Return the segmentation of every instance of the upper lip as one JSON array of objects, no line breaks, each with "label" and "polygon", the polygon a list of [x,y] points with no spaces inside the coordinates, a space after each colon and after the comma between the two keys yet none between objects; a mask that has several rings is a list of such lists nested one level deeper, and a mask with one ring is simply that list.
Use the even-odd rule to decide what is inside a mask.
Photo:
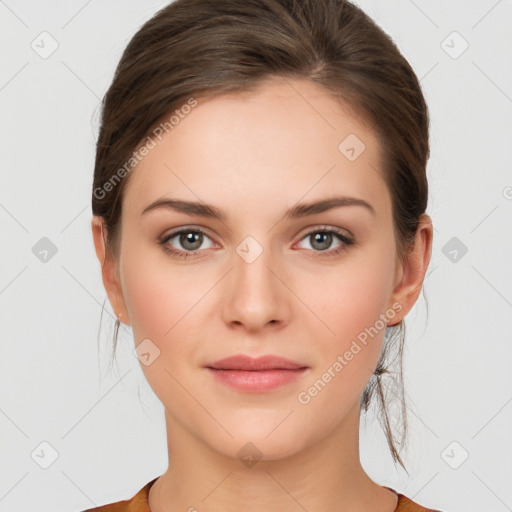
[{"label": "upper lip", "polygon": [[256,358],[244,355],[234,355],[206,365],[207,367],[215,369],[236,370],[260,371],[264,370],[281,369],[293,370],[297,369],[306,368],[306,365],[279,356],[271,355],[267,355]]}]

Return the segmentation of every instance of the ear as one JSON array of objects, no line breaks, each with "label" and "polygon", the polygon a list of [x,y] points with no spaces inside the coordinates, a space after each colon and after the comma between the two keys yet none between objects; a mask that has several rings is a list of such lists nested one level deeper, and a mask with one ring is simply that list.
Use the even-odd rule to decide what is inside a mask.
[{"label": "ear", "polygon": [[411,248],[404,262],[397,261],[393,293],[390,298],[389,306],[395,303],[401,304],[402,308],[398,317],[393,323],[387,325],[394,325],[398,323],[405,317],[415,304],[420,292],[431,257],[433,232],[432,222],[430,218],[427,214],[422,214],[420,217],[413,248]]},{"label": "ear", "polygon": [[94,215],[91,222],[92,231],[96,254],[100,263],[103,283],[110,303],[114,312],[119,319],[120,315],[120,321],[125,324],[130,325],[129,317],[123,295],[116,261],[111,252],[107,250],[106,243],[106,229],[103,223],[102,217]]}]

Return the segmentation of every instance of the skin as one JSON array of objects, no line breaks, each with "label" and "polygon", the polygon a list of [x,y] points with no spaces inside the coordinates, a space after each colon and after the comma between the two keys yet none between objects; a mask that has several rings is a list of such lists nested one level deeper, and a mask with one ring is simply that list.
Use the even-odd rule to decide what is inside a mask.
[{"label": "skin", "polygon": [[[308,404],[301,404],[296,396],[311,386],[350,347],[353,340],[395,304],[402,308],[387,324],[396,324],[410,311],[418,297],[431,254],[432,226],[427,214],[421,217],[413,250],[404,264],[399,261],[392,221],[392,201],[380,168],[381,147],[369,125],[311,81],[273,78],[251,93],[197,99],[199,103],[131,172],[123,203],[119,258],[106,253],[100,218],[92,217],[93,238],[110,304],[124,323],[132,327],[136,346],[148,337],[161,353],[149,366],[140,363],[149,384],[165,408],[170,466],[149,491],[151,512],[199,510],[204,511],[289,512],[294,511],[393,512],[397,503],[396,495],[369,478],[359,459],[359,406],[361,395],[377,364],[385,331],[383,327]],[[203,365],[240,352],[255,357],[267,354],[281,355],[309,367],[300,379],[269,392],[249,393],[234,390],[216,381]],[[207,233],[195,256],[184,259],[168,255],[157,242],[177,227],[203,228]],[[354,204],[296,219],[285,219],[284,212],[293,206],[342,195],[365,199],[376,212]],[[160,208],[140,215],[151,202],[165,197],[212,204],[226,213],[225,221]],[[342,244],[335,235],[323,252],[313,234],[337,227],[358,242],[336,255],[331,253]],[[351,133],[365,143],[365,150],[352,162],[337,147]],[[235,251],[248,235],[254,238],[264,251],[250,264]],[[249,441],[263,454],[258,462],[249,468],[236,454]],[[175,236],[166,244],[184,252],[191,247]]]}]

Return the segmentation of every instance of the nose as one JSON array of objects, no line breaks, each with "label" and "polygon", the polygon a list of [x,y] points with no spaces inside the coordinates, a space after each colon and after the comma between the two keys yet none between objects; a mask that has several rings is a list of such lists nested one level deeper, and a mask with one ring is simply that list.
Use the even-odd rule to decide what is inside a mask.
[{"label": "nose", "polygon": [[285,324],[289,321],[291,291],[285,286],[281,270],[284,266],[280,264],[271,255],[269,250],[264,249],[256,259],[247,258],[243,251],[233,251],[232,261],[233,267],[224,281],[222,293],[222,313],[223,319],[230,327],[244,328],[248,331],[257,331],[268,327],[276,328]]}]

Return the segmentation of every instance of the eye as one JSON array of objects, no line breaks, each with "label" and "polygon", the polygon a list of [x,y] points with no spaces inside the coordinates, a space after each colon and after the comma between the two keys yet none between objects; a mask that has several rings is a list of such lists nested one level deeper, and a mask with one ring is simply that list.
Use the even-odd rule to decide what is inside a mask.
[{"label": "eye", "polygon": [[[304,236],[300,241],[308,241],[310,246],[305,248],[311,249],[315,252],[326,253],[330,255],[334,255],[346,250],[351,245],[355,244],[355,240],[337,229],[332,228],[326,229],[321,228],[311,231]],[[338,244],[333,249],[332,247],[333,242]]]},{"label": "eye", "polygon": [[[182,228],[165,236],[159,242],[164,251],[176,257],[182,258],[195,257],[201,250],[213,248],[216,244],[212,240],[201,228]],[[356,244],[355,239],[345,234],[340,230],[333,228],[322,226],[306,234],[300,241],[308,241],[310,246],[306,248],[322,255],[326,255],[333,256],[347,250],[349,246]],[[202,247],[206,240],[210,242],[206,247]],[[332,243],[337,243],[333,249]]]},{"label": "eye", "polygon": [[205,240],[209,240],[212,243],[206,247],[202,247],[202,249],[208,249],[213,247],[213,243],[210,237],[202,230],[198,228],[187,228],[172,232],[159,241],[165,251],[170,253],[175,256],[186,258],[199,252]]}]

